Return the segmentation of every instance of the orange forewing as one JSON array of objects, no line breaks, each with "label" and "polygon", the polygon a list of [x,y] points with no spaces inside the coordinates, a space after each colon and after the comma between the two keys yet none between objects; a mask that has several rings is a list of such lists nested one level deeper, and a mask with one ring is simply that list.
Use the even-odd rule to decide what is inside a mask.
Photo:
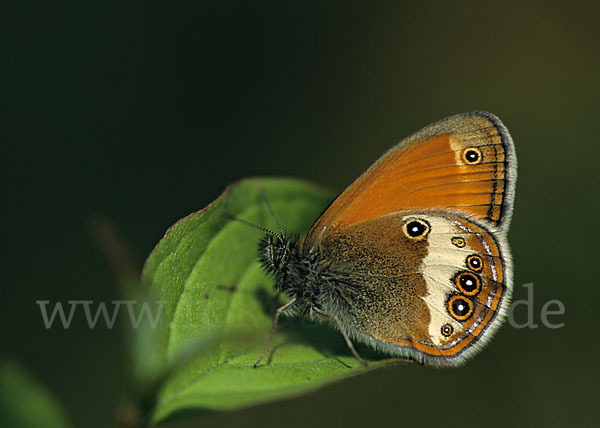
[{"label": "orange forewing", "polygon": [[[473,113],[452,117],[427,127],[400,143],[385,154],[337,198],[312,227],[307,239],[316,243],[329,229],[348,226],[403,210],[432,208],[459,211],[490,222],[501,227],[504,215],[506,198],[511,197],[514,180],[511,172],[514,167],[511,163],[512,143],[504,127],[494,116],[484,113]],[[465,158],[465,152],[474,147],[481,156],[478,162],[470,164]]]}]

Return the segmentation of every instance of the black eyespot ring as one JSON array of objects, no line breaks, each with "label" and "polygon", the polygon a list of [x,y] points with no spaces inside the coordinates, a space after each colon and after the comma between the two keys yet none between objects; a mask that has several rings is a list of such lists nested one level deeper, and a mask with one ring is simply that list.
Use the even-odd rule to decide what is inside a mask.
[{"label": "black eyespot ring", "polygon": [[462,271],[454,276],[453,281],[461,293],[467,296],[474,296],[478,294],[481,290],[481,280],[478,275],[467,271]]},{"label": "black eyespot ring", "polygon": [[466,164],[471,164],[471,165],[480,163],[482,161],[483,157],[483,156],[481,152],[478,148],[468,148],[463,151],[463,152],[462,156],[463,160]]},{"label": "black eyespot ring", "polygon": [[463,248],[466,244],[466,242],[464,238],[458,237],[454,237],[451,239],[451,243],[457,247],[459,248]]},{"label": "black eyespot ring", "polygon": [[454,329],[452,325],[450,324],[444,324],[441,328],[441,333],[444,337],[448,337],[452,335],[454,331]]},{"label": "black eyespot ring", "polygon": [[411,239],[416,240],[421,240],[425,238],[428,234],[430,230],[430,224],[424,220],[420,219],[413,218],[406,221],[403,226],[403,231],[406,236]]},{"label": "black eyespot ring", "polygon": [[447,304],[447,308],[451,316],[455,319],[459,321],[464,321],[468,319],[473,313],[473,303],[464,297],[459,295],[452,295],[448,300]]},{"label": "black eyespot ring", "polygon": [[483,270],[484,264],[483,260],[479,255],[475,254],[468,256],[466,260],[466,266],[470,269],[476,272],[480,272]]}]

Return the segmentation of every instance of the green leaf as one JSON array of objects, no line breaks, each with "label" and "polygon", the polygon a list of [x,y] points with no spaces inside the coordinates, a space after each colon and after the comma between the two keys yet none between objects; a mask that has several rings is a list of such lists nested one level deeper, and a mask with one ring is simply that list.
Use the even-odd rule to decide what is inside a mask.
[{"label": "green leaf", "polygon": [[269,336],[275,308],[286,302],[285,295],[277,301],[272,286],[272,279],[264,274],[257,261],[257,243],[264,233],[241,223],[224,219],[222,214],[227,213],[273,230],[277,230],[261,192],[265,192],[286,233],[305,233],[332,198],[331,194],[305,182],[289,179],[249,179],[234,184],[205,209],[182,219],[169,230],[150,256],[144,269],[143,280],[154,292],[156,299],[164,302],[159,351],[165,367],[177,365],[181,355],[193,356],[184,366],[169,375],[157,399],[154,420],[159,421],[181,415],[243,407],[305,393],[329,383],[364,371],[348,350],[341,335],[324,325],[282,318],[273,344],[263,363],[256,370],[252,366],[260,355]]},{"label": "green leaf", "polygon": [[0,426],[15,428],[33,428],[37,427],[52,428],[64,428],[70,426],[61,410],[53,398],[38,381],[31,376],[21,365],[13,361],[0,360]]}]

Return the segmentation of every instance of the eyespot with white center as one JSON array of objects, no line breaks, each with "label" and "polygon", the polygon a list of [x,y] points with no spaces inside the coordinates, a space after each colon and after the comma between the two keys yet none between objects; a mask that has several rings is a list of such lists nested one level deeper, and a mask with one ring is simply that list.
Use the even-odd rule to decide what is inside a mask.
[{"label": "eyespot with white center", "polygon": [[466,264],[468,268],[476,272],[479,272],[483,270],[483,260],[479,255],[475,254],[468,256],[466,260]]},{"label": "eyespot with white center", "polygon": [[467,164],[471,165],[480,163],[482,161],[483,157],[483,156],[481,152],[478,148],[471,147],[473,148],[468,148],[463,151],[462,155],[463,161]]},{"label": "eyespot with white center", "polygon": [[461,271],[455,275],[453,281],[461,293],[467,296],[474,296],[478,294],[481,290],[481,279],[476,274],[466,271]]},{"label": "eyespot with white center", "polygon": [[441,333],[444,337],[448,337],[452,335],[454,331],[454,330],[453,326],[451,324],[447,323],[448,324],[444,324],[441,329]]},{"label": "eyespot with white center", "polygon": [[428,234],[430,230],[430,226],[428,222],[422,219],[410,218],[404,223],[403,227],[403,231],[406,236],[410,239],[415,240],[421,240],[425,238]]},{"label": "eyespot with white center", "polygon": [[448,311],[452,317],[458,321],[465,321],[473,314],[474,306],[472,302],[464,297],[460,295],[453,295],[448,299],[447,303],[447,307]]}]

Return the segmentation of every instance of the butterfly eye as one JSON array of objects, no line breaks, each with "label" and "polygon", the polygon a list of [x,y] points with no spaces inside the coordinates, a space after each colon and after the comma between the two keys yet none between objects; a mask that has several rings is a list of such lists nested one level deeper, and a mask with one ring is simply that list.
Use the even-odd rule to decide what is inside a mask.
[{"label": "butterfly eye", "polygon": [[474,296],[478,294],[481,289],[481,282],[480,278],[476,275],[469,272],[464,271],[458,273],[454,278],[454,282],[458,288],[461,293],[468,296]]},{"label": "butterfly eye", "polygon": [[420,240],[425,238],[429,232],[431,226],[426,221],[419,219],[411,219],[405,223],[403,227],[403,230],[406,236],[412,239]]},{"label": "butterfly eye", "polygon": [[441,329],[441,333],[444,337],[448,337],[451,336],[454,330],[452,325],[450,324],[444,324]]},{"label": "butterfly eye", "polygon": [[467,267],[476,272],[480,272],[483,268],[483,262],[482,258],[478,255],[471,255],[467,257],[466,262]]},{"label": "butterfly eye", "polygon": [[460,237],[453,237],[451,240],[452,244],[457,247],[459,248],[463,248],[466,244],[466,243],[464,239]]},{"label": "butterfly eye", "polygon": [[465,163],[470,164],[477,164],[481,162],[483,157],[481,152],[479,149],[475,148],[469,148],[463,151],[463,159]]},{"label": "butterfly eye", "polygon": [[463,297],[458,295],[454,295],[449,299],[447,304],[448,310],[451,316],[455,319],[459,321],[463,321],[467,319],[472,315],[473,311],[473,303]]}]

